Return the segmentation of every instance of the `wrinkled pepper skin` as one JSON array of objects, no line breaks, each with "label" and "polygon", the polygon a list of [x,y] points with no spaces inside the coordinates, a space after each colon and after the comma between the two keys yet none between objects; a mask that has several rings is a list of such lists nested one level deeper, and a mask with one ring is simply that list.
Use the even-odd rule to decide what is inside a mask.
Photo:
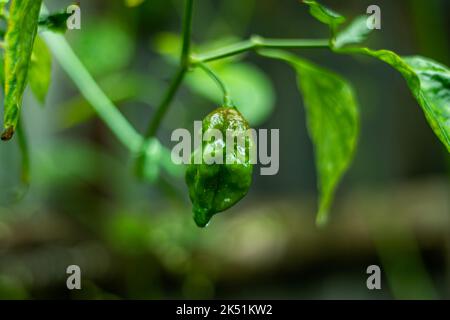
[{"label": "wrinkled pepper skin", "polygon": [[[226,146],[226,142],[227,130],[233,130],[233,132],[246,131],[249,129],[249,125],[236,108],[225,107],[221,107],[209,114],[202,122],[202,129],[204,134],[208,129],[217,129],[222,133],[223,141],[216,141],[214,138],[209,141],[203,141],[202,146],[202,150],[198,149],[192,154],[191,163],[188,167],[186,173],[186,180],[189,190],[189,195],[193,205],[193,214],[195,223],[200,227],[205,227],[208,223],[213,215],[223,211],[231,207],[244,197],[247,193],[252,181],[252,176],[253,166],[250,161],[250,150],[253,146],[252,138],[248,136],[245,138],[246,146],[245,150],[241,148],[237,148],[227,153]],[[224,160],[222,164],[215,163],[211,164],[205,163],[204,159],[211,155],[213,149],[211,144],[222,150]],[[197,152],[202,152],[203,159],[201,164],[194,164],[194,158]],[[231,164],[225,159],[232,159],[237,161]]]}]

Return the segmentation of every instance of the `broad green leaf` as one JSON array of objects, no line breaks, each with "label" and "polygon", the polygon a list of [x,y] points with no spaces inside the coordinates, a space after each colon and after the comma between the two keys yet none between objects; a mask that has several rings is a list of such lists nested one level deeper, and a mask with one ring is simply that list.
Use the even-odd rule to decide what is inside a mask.
[{"label": "broad green leaf", "polygon": [[[367,37],[371,30],[367,27],[367,18],[362,16],[355,19],[352,24],[338,34],[335,40],[331,42],[333,51],[340,53],[349,53],[364,54],[386,62],[402,74],[414,96],[425,113],[426,118],[434,132],[443,143],[450,153],[450,90],[449,69],[445,66],[438,63],[430,59],[422,57],[401,57],[389,50],[371,50],[363,47],[343,48],[347,45],[362,42]],[[312,8],[316,8],[313,15],[324,23],[327,21],[325,12],[320,5],[315,2],[304,1]],[[332,25],[330,18],[328,22],[333,31],[337,29]],[[317,16],[321,16],[320,20]]]},{"label": "broad green leaf", "polygon": [[354,19],[351,24],[337,34],[337,36],[334,45],[336,48],[340,48],[350,44],[355,44],[363,42],[368,36],[372,30],[367,27],[367,20],[370,18],[364,15],[363,15]]},{"label": "broad green leaf", "polygon": [[45,42],[38,36],[37,36],[35,41],[30,63],[29,70],[29,83],[32,91],[40,103],[44,104],[48,90],[50,85],[51,77],[51,65],[52,67],[51,55],[47,46]]},{"label": "broad green leaf", "polygon": [[27,82],[29,66],[35,37],[37,32],[38,18],[42,0],[13,0],[10,6],[9,16],[5,41],[5,79],[4,118],[4,131],[1,136],[2,140],[7,140],[11,139],[18,124],[23,95]]},{"label": "broad green leaf", "polygon": [[444,144],[450,153],[450,70],[446,67],[430,59],[418,56],[412,57],[402,57],[407,65],[412,69],[419,80],[419,83],[412,81],[409,82],[412,92],[424,111],[428,121],[434,131]]},{"label": "broad green leaf", "polygon": [[323,6],[315,1],[304,0],[303,2],[310,6],[310,12],[316,19],[329,26],[332,34],[330,41],[331,47],[340,48],[350,44],[356,44],[364,41],[373,29],[368,28],[368,19],[374,19],[374,17],[370,17],[363,15],[357,17],[343,30],[338,33],[338,27],[346,21],[345,17]]},{"label": "broad green leaf", "polygon": [[[239,110],[247,120],[251,126],[256,126],[261,124],[269,117],[273,110],[275,99],[274,89],[270,80],[259,68],[247,63],[235,63],[231,64],[216,65],[214,69],[227,86],[230,92],[233,101]],[[192,90],[219,105],[223,103],[223,95],[214,82],[200,69],[196,69],[187,76],[186,83]]]},{"label": "broad green leaf", "polygon": [[329,26],[333,35],[334,35],[337,30],[337,27],[341,24],[345,22],[345,17],[322,5],[315,1],[304,0],[303,3],[309,6],[311,15],[321,22]]},{"label": "broad green leaf", "polygon": [[297,72],[299,88],[303,96],[306,111],[308,131],[314,146],[318,179],[318,185],[320,197],[317,223],[322,224],[326,222],[337,185],[352,161],[356,147],[359,128],[358,108],[356,98],[352,87],[348,82],[336,74],[283,51],[261,50],[263,55],[288,62]]},{"label": "broad green leaf", "polygon": [[450,71],[447,67],[427,58],[418,56],[410,57],[401,57],[389,50],[380,50],[376,51],[365,48],[353,48],[349,49],[337,50],[343,53],[358,53],[368,55],[376,58],[385,62],[400,72],[405,79],[413,95],[425,113],[426,118],[434,132],[450,153]]}]

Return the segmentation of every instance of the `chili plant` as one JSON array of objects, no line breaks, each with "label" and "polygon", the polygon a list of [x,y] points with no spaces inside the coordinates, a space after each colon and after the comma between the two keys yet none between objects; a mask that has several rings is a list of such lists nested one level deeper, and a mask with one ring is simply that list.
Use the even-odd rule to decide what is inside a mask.
[{"label": "chili plant", "polygon": [[[367,16],[361,16],[344,26],[348,19],[315,1],[303,1],[312,16],[329,27],[330,35],[328,39],[270,39],[258,36],[209,52],[193,54],[191,45],[192,19],[194,0],[185,0],[184,16],[182,27],[181,50],[177,69],[156,111],[150,119],[146,132],[140,133],[127,121],[99,87],[66,41],[62,33],[67,16],[63,13],[48,14],[41,0],[0,0],[1,19],[6,22],[6,30],[2,31],[1,75],[4,98],[4,129],[1,140],[10,140],[18,128],[20,135],[18,141],[22,147],[24,176],[26,182],[28,163],[25,138],[21,130],[20,112],[22,108],[22,98],[27,83],[38,100],[44,102],[50,83],[51,60],[50,51],[100,117],[120,141],[136,158],[137,175],[153,180],[160,168],[171,172],[170,151],[157,140],[156,134],[173,100],[187,73],[197,68],[201,69],[216,83],[223,94],[223,105],[204,119],[203,127],[211,127],[211,115],[219,115],[222,120],[218,125],[220,130],[225,130],[229,123],[229,117],[238,117],[241,129],[249,126],[239,111],[240,105],[235,106],[227,85],[209,66],[210,62],[252,51],[262,56],[289,64],[298,77],[298,88],[302,95],[306,111],[309,134],[314,146],[319,194],[317,223],[322,224],[327,220],[336,187],[345,172],[349,167],[356,149],[359,131],[358,104],[352,85],[339,75],[291,53],[288,49],[305,49],[324,48],[334,54],[363,55],[383,61],[400,73],[423,112],[431,128],[450,153],[450,72],[447,67],[428,58],[417,56],[402,57],[390,50],[373,50],[362,45],[371,32],[367,25]],[[247,192],[251,183],[251,167],[246,163],[242,163],[231,169],[225,165],[191,165],[187,170],[186,176],[190,197],[194,205],[194,219],[199,226],[205,226],[213,214],[227,209],[240,200]]]}]

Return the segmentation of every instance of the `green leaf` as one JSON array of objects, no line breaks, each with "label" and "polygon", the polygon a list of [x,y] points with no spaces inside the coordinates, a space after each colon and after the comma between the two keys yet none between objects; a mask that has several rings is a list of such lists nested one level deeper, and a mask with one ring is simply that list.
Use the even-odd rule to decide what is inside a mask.
[{"label": "green leaf", "polygon": [[340,48],[350,44],[355,44],[363,42],[368,36],[372,30],[367,27],[367,23],[368,17],[364,15],[361,15],[354,19],[351,24],[337,34],[337,36],[334,45],[336,48]]},{"label": "green leaf", "polygon": [[365,48],[350,48],[336,51],[343,53],[353,53],[369,55],[387,63],[401,73],[405,79],[409,88],[423,110],[427,120],[435,133],[445,146],[450,153],[450,71],[447,67],[427,58],[418,56],[410,57],[401,57],[389,50],[380,50],[376,51]]},{"label": "green leaf", "polygon": [[[273,86],[269,78],[259,68],[247,63],[235,63],[231,64],[215,64],[215,71],[228,87],[233,101],[243,115],[252,126],[256,126],[262,124],[271,114],[274,108],[275,96]],[[215,103],[220,106],[223,100],[222,94],[213,81],[200,70],[197,69],[190,73],[186,79],[186,83],[190,89]]]},{"label": "green leaf", "polygon": [[336,74],[283,51],[261,50],[263,55],[288,62],[297,72],[299,88],[303,96],[306,111],[308,131],[314,145],[320,198],[317,219],[318,225],[326,222],[337,185],[352,161],[356,147],[359,128],[358,108],[356,98],[352,87],[348,82]]},{"label": "green leaf", "polygon": [[365,15],[358,16],[343,30],[338,33],[338,27],[346,21],[345,17],[321,5],[315,1],[304,0],[303,2],[310,6],[310,12],[316,19],[329,26],[332,34],[330,41],[331,46],[335,48],[341,48],[347,45],[360,43],[364,41],[372,31],[372,29],[368,28],[368,19],[374,19],[374,17],[368,17]]},{"label": "green leaf", "polygon": [[35,41],[30,63],[29,70],[29,83],[32,91],[40,103],[44,104],[48,90],[50,85],[51,77],[51,64],[52,66],[51,56],[50,52],[45,42],[38,36]]},{"label": "green leaf", "polygon": [[419,80],[419,83],[415,81],[409,81],[410,87],[415,97],[423,109],[429,123],[436,134],[444,144],[450,153],[450,70],[446,67],[430,59],[418,56],[411,57],[403,57],[404,61],[412,69]]},{"label": "green leaf", "polygon": [[341,24],[345,22],[345,17],[322,5],[315,1],[304,0],[303,3],[309,6],[311,15],[321,22],[329,26],[334,37],[335,32],[337,31],[337,27]]},{"label": "green leaf", "polygon": [[11,139],[17,126],[19,120],[23,94],[27,83],[28,71],[35,37],[37,30],[38,18],[42,0],[25,1],[21,0],[13,0],[10,7],[7,31],[5,38],[5,78],[4,127],[5,129],[1,137],[2,141]]},{"label": "green leaf", "polygon": [[[417,56],[415,57],[401,57],[389,50],[372,50],[362,47],[345,48],[346,45],[359,43],[365,40],[371,31],[367,26],[368,22],[366,16],[360,16],[353,21],[348,27],[339,33],[335,39],[331,41],[332,49],[338,53],[364,54],[378,59],[385,62],[394,68],[402,74],[415,98],[424,111],[426,118],[434,132],[450,153],[450,89],[449,70],[447,67],[427,58]],[[305,1],[311,8],[311,12],[315,7],[313,15],[321,21],[328,24],[335,32],[336,28],[333,24],[332,14],[327,18],[326,10],[314,1]]]},{"label": "green leaf", "polygon": [[71,14],[66,12],[67,11],[63,11],[59,12],[45,15],[40,17],[39,20],[39,27],[45,30],[48,30],[56,32],[60,32],[64,33],[67,29],[67,21]]}]

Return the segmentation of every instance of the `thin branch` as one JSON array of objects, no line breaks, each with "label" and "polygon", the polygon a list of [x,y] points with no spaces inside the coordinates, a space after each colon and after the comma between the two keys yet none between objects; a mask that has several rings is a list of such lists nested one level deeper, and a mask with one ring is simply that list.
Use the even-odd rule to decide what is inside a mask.
[{"label": "thin branch", "polygon": [[181,56],[180,63],[182,67],[187,68],[189,65],[189,59],[191,44],[192,23],[193,7],[193,0],[186,0],[186,4],[184,14],[182,31],[183,33],[183,40]]},{"label": "thin branch", "polygon": [[145,136],[147,138],[152,138],[156,133],[164,116],[166,113],[186,73],[187,69],[183,67],[180,67],[168,88],[164,96],[162,101],[157,110],[151,121]]},{"label": "thin branch", "polygon": [[50,32],[45,32],[41,34],[55,57],[59,62],[61,66],[79,89],[81,93],[92,106],[100,117],[117,137],[130,151],[134,152],[138,151],[142,143],[142,139],[140,135],[118,110],[97,84],[90,74],[86,69],[67,42],[63,35]]},{"label": "thin branch", "polygon": [[225,84],[215,72],[205,64],[203,63],[197,63],[197,66],[204,71],[207,75],[211,77],[211,78],[217,85],[222,92],[223,96],[224,104],[224,106],[231,107],[233,106],[232,99],[231,101],[230,93],[228,89]]},{"label": "thin branch", "polygon": [[[266,39],[255,36],[250,39],[212,52],[190,57],[193,4],[194,0],[186,0],[183,28],[183,42],[180,61],[180,65],[157,110],[149,125],[145,138],[152,138],[156,133],[189,67],[201,63],[220,59],[260,48],[322,48],[330,46],[327,39],[308,40],[302,39]],[[143,144],[144,140],[139,134],[117,109],[116,107],[104,93],[75,54],[63,36],[49,32],[44,32],[42,36],[63,68],[72,79],[83,95],[90,103],[99,115],[101,119],[105,122],[120,141],[133,152],[139,151]],[[214,75],[217,83],[222,86],[226,93],[225,97],[230,96],[218,77]],[[210,75],[215,74],[208,71]]]},{"label": "thin branch", "polygon": [[329,48],[329,39],[267,39],[257,36],[250,37],[250,39],[207,53],[192,56],[192,65],[201,62],[207,62],[221,59],[261,48],[282,48],[286,49],[291,48],[291,49],[300,48]]},{"label": "thin branch", "polygon": [[186,0],[184,19],[183,22],[182,37],[183,41],[180,62],[180,66],[167,90],[164,95],[162,101],[158,107],[155,115],[150,122],[145,136],[146,140],[155,136],[160,124],[170,105],[189,67],[190,61],[191,38],[192,26],[193,0]]}]

